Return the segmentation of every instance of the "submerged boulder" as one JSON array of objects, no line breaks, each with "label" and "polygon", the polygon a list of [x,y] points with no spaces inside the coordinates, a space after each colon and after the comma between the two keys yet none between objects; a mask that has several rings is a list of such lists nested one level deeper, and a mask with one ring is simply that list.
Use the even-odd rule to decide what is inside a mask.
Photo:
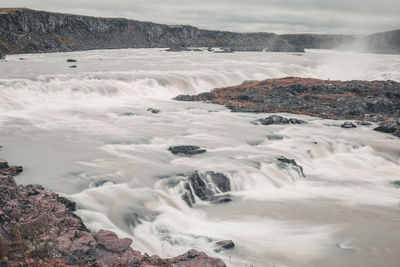
[{"label": "submerged boulder", "polygon": [[154,114],[159,114],[161,111],[162,110],[151,108],[149,108],[146,110]]},{"label": "submerged boulder", "polygon": [[400,137],[400,120],[388,120],[381,123],[380,122],[380,126],[374,129],[376,131],[393,134],[395,136]]},{"label": "submerged boulder", "polygon": [[199,154],[207,152],[207,150],[206,149],[202,149],[198,146],[187,145],[183,145],[181,146],[175,146],[171,147],[168,149],[171,153],[176,154],[180,154],[188,156]]},{"label": "submerged boulder", "polygon": [[396,188],[400,188],[400,180],[395,181],[391,182],[392,185]]},{"label": "submerged boulder", "polygon": [[347,122],[347,120],[345,123],[340,126],[343,128],[356,128],[358,127],[351,122]]},{"label": "submerged boulder", "polygon": [[273,115],[266,118],[260,119],[255,122],[258,123],[262,125],[271,125],[275,124],[279,125],[290,124],[304,124],[308,122],[305,122],[305,121],[293,118],[288,119],[281,116],[275,115]]},{"label": "submerged boulder", "polygon": [[293,166],[296,170],[302,177],[306,177],[303,170],[303,167],[297,164],[297,162],[293,159],[289,159],[283,156],[278,156],[277,159],[281,164],[280,163],[280,167],[286,167],[286,165],[290,165]]},{"label": "submerged boulder", "polygon": [[216,248],[214,250],[215,252],[219,252],[223,250],[232,249],[236,246],[235,245],[233,241],[231,240],[225,240],[223,241],[219,241],[215,243]]},{"label": "submerged boulder", "polygon": [[191,207],[195,202],[196,197],[203,201],[209,201],[216,204],[220,203],[231,202],[231,197],[227,194],[222,194],[231,191],[231,186],[230,181],[228,177],[221,173],[217,173],[210,171],[203,173],[197,172],[197,171],[187,176],[185,181],[184,186],[185,191],[182,196],[183,200]]}]

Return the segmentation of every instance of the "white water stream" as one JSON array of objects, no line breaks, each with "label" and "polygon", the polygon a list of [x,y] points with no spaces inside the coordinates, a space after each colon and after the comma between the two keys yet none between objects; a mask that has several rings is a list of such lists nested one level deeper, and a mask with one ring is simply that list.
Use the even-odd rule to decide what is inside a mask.
[{"label": "white water stream", "polygon": [[[178,102],[170,99],[176,95],[200,93],[219,87],[239,84],[244,81],[294,76],[330,79],[400,80],[400,56],[345,53],[328,51],[308,51],[303,55],[288,53],[250,53],[216,54],[205,52],[170,53],[156,49],[132,49],[10,56],[7,61],[0,61],[0,146],[0,155],[12,164],[25,166],[23,174],[17,177],[18,182],[25,184],[35,183],[65,195],[77,202],[79,215],[91,230],[108,229],[133,239],[133,248],[168,258],[194,248],[223,259],[230,266],[307,266],[400,267],[400,191],[390,183],[400,179],[400,139],[373,131],[373,126],[344,129],[337,127],[343,122],[286,114],[282,115],[307,120],[308,125],[276,126],[261,126],[250,123],[269,114],[231,113],[222,106],[193,102]],[[189,173],[196,170],[223,172],[231,180],[233,201],[225,204],[197,203],[192,209],[182,200],[178,186],[173,186],[174,177],[181,173]],[[207,153],[190,157],[172,156],[167,147],[184,144],[207,148]],[[292,169],[280,169],[275,158],[281,155],[294,160],[305,169],[305,179]],[[216,253],[213,248],[213,241],[232,239],[236,245],[235,249]],[[148,113],[147,108],[160,108],[161,114]],[[77,59],[78,63],[66,63],[67,58]]]}]

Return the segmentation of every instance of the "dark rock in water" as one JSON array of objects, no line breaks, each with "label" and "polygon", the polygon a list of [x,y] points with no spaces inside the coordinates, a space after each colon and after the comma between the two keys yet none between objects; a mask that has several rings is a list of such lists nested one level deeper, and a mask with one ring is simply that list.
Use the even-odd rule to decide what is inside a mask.
[{"label": "dark rock in water", "polygon": [[388,120],[381,123],[379,124],[381,125],[373,130],[392,134],[395,136],[400,137],[400,120]]},{"label": "dark rock in water", "polygon": [[207,152],[207,150],[206,149],[202,149],[198,146],[185,145],[181,146],[174,146],[169,148],[169,151],[174,154],[180,154],[189,156],[197,154],[199,154]]},{"label": "dark rock in water", "polygon": [[346,122],[340,126],[343,128],[356,128],[358,127],[351,122]]},{"label": "dark rock in water", "polygon": [[195,196],[204,201],[209,201],[216,204],[230,202],[231,200],[231,196],[227,194],[221,194],[231,191],[231,186],[229,178],[224,175],[225,174],[208,171],[204,173],[199,173],[197,171],[187,177],[184,187],[186,191],[182,196],[183,200],[191,207],[195,202]]},{"label": "dark rock in water", "polygon": [[183,95],[179,95],[172,99],[179,101],[199,101],[200,99],[204,101],[209,101],[214,99],[215,97],[212,93],[208,92],[205,92],[198,95],[199,96]]},{"label": "dark rock in water", "polygon": [[283,156],[279,156],[278,158],[277,156],[277,160],[280,162],[294,166],[301,176],[306,177],[303,171],[303,167],[297,164],[297,162],[293,159],[289,159]]},{"label": "dark rock in water", "polygon": [[396,188],[400,188],[400,180],[395,181],[391,182],[392,185]]},{"label": "dark rock in water", "polygon": [[19,58],[20,62],[21,61],[27,60],[24,58]]},{"label": "dark rock in water", "polygon": [[232,48],[228,47],[225,47],[221,48],[212,50],[213,53],[233,53],[234,51]]},{"label": "dark rock in water", "polygon": [[194,96],[188,95],[178,95],[177,97],[173,98],[174,100],[181,101],[195,101],[194,98]]},{"label": "dark rock in water", "polygon": [[266,118],[260,119],[255,122],[257,122],[263,125],[269,125],[276,124],[280,125],[287,124],[304,124],[308,122],[305,122],[305,121],[292,118],[288,119],[280,116],[274,115],[273,115]]},{"label": "dark rock in water", "polygon": [[373,124],[367,121],[360,121],[362,122],[357,122],[358,125],[365,126],[369,126]]},{"label": "dark rock in water", "polygon": [[231,240],[226,240],[222,241],[219,241],[214,244],[218,247],[214,250],[217,252],[220,252],[221,250],[232,249],[236,246],[235,245],[233,241]]},{"label": "dark rock in water", "polygon": [[77,68],[77,65],[71,65],[73,66],[69,66],[69,68]]},{"label": "dark rock in water", "polygon": [[70,63],[77,62],[77,60],[73,59],[67,59],[66,61]]},{"label": "dark rock in water", "polygon": [[229,178],[225,175],[221,173],[210,172],[206,172],[206,175],[209,175],[211,178],[211,180],[221,192],[227,192],[231,190],[231,187]]},{"label": "dark rock in water", "polygon": [[133,116],[136,114],[131,112],[128,112],[120,114],[120,116],[129,116],[127,117]]},{"label": "dark rock in water", "polygon": [[231,195],[227,194],[223,194],[225,195],[215,195],[208,198],[206,199],[209,201],[214,204],[218,204],[230,202],[232,201],[232,199]]},{"label": "dark rock in water", "polygon": [[166,50],[168,52],[180,52],[189,51],[191,50],[185,47],[181,47],[179,46],[177,47],[172,47]]},{"label": "dark rock in water", "polygon": [[152,108],[150,108],[146,110],[154,114],[158,114],[162,111],[161,110]]},{"label": "dark rock in water", "polygon": [[265,137],[269,138],[267,139],[271,141],[279,140],[283,140],[284,138],[284,136],[278,135],[268,135]]}]

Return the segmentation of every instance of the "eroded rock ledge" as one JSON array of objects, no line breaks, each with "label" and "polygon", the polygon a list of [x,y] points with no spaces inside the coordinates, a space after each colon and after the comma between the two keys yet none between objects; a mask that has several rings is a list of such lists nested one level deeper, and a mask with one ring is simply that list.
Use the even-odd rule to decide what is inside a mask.
[{"label": "eroded rock ledge", "polygon": [[25,186],[17,185],[13,177],[22,171],[22,167],[10,167],[6,161],[0,159],[0,266],[76,266],[145,266],[182,267],[187,266],[210,267],[224,267],[225,265],[222,260],[210,257],[204,253],[193,250],[175,258],[165,259],[155,256],[142,255],[139,251],[134,250],[130,247],[132,240],[128,238],[120,238],[113,232],[101,230],[96,233],[90,232],[85,226],[80,218],[74,214],[75,204],[67,199],[45,189],[39,185],[31,185]]},{"label": "eroded rock ledge", "polygon": [[393,134],[400,137],[400,83],[392,81],[337,81],[290,77],[279,79],[270,79],[263,81],[249,81],[237,86],[215,89],[208,93],[203,93],[195,96],[185,95],[178,96],[174,100],[187,101],[204,101],[224,105],[234,112],[265,112],[269,113],[282,112],[315,116],[328,119],[346,119],[377,122],[382,124],[374,130]]}]

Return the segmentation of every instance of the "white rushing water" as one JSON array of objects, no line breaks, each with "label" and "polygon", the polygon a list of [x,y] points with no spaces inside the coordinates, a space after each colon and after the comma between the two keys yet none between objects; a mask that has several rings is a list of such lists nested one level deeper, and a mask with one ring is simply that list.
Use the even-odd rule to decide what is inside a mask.
[{"label": "white rushing water", "polygon": [[[344,53],[328,51],[308,51],[303,55],[288,53],[250,53],[216,54],[205,52],[170,53],[156,49],[132,49],[29,55],[15,55],[0,63],[0,154],[12,164],[24,165],[24,173],[16,179],[23,184],[37,183],[77,201],[79,215],[91,230],[108,229],[133,239],[133,248],[164,257],[175,256],[192,248],[204,251],[209,255],[222,258],[229,266],[375,266],[400,267],[399,192],[390,182],[400,179],[400,139],[371,130],[374,126],[345,129],[338,127],[342,122],[287,114],[283,115],[309,121],[307,125],[277,126],[262,126],[251,123],[269,114],[231,113],[222,106],[202,103],[171,101],[175,95],[200,93],[219,87],[239,84],[244,81],[293,76],[327,79],[400,80],[400,56]],[[198,201],[192,209],[181,198],[181,185],[175,182],[178,174],[196,171],[219,171],[228,176],[232,185],[232,203],[218,204]],[[198,145],[207,149],[207,153],[189,157],[174,156],[167,150],[171,145]],[[281,168],[276,159],[280,155],[293,159],[304,168],[305,178],[292,168]],[[214,241],[233,239],[236,248],[218,253],[214,251]],[[161,114],[148,113],[147,108],[160,108]],[[66,63],[67,58],[77,59],[78,63]],[[75,64],[78,68],[67,68]]]}]

